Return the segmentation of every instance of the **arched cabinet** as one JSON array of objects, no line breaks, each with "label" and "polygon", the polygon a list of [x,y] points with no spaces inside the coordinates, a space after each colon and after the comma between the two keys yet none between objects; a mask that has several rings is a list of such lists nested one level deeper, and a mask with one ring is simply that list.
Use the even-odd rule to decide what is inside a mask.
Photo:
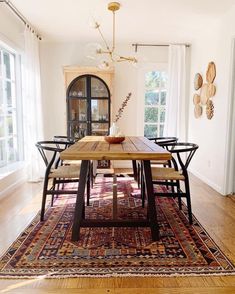
[{"label": "arched cabinet", "polygon": [[64,69],[66,88],[67,121],[67,132],[68,136],[80,138],[86,135],[107,135],[110,126],[111,112],[112,81],[113,79],[113,71],[100,71],[95,68],[81,68],[67,67]]}]

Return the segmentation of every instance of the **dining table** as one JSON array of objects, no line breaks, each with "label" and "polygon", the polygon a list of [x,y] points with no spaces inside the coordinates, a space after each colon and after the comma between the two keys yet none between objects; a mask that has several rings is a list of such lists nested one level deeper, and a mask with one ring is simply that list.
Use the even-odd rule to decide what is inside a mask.
[{"label": "dining table", "polygon": [[[80,238],[80,227],[150,227],[152,240],[155,241],[159,240],[159,230],[155,200],[151,170],[151,160],[170,160],[172,156],[170,152],[142,136],[126,136],[124,142],[113,144],[106,141],[104,136],[86,136],[68,148],[61,152],[60,156],[62,160],[81,160],[80,172],[78,189],[76,199],[72,229],[72,241],[78,241]],[[106,219],[85,219],[85,196],[86,184],[89,176],[90,168],[90,162],[97,160],[129,160],[133,162],[140,161],[143,167],[143,177],[147,202],[147,214],[146,219],[119,219],[116,215],[108,220]]]}]

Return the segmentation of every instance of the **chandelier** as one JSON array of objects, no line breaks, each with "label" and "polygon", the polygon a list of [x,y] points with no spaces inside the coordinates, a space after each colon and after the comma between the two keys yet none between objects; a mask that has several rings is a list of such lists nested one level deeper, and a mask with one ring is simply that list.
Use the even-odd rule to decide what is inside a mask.
[{"label": "chandelier", "polygon": [[89,45],[93,47],[87,50],[92,50],[94,54],[87,54],[87,57],[89,57],[93,59],[99,56],[108,56],[108,58],[101,58],[101,63],[98,67],[108,68],[112,63],[119,62],[123,62],[125,61],[133,63],[137,63],[137,59],[135,57],[125,56],[119,55],[119,54],[115,52],[116,43],[115,34],[115,12],[119,10],[120,8],[120,3],[116,2],[110,2],[108,5],[108,10],[110,10],[113,14],[113,22],[112,27],[113,31],[112,40],[112,46],[110,46],[104,37],[104,36],[100,28],[100,24],[96,21],[94,20],[92,25],[99,33],[102,40],[104,44],[104,48],[98,44]]}]

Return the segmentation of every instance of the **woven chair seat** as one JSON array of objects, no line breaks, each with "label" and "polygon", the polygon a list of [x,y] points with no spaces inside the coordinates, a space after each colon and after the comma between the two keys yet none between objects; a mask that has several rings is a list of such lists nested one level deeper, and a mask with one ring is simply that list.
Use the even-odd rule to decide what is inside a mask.
[{"label": "woven chair seat", "polygon": [[64,166],[60,166],[56,169],[51,170],[50,175],[49,173],[49,178],[73,178],[78,179],[80,174],[80,165],[62,165]]},{"label": "woven chair seat", "polygon": [[151,168],[152,172],[152,176],[153,180],[183,180],[185,179],[181,172],[179,171],[177,171],[173,168],[165,168],[157,167],[153,167]]}]

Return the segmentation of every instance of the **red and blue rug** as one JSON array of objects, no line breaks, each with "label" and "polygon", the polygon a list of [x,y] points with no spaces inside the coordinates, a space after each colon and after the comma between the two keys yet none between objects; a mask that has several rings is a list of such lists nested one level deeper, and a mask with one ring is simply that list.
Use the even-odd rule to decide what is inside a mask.
[{"label": "red and blue rug", "polygon": [[[235,267],[221,251],[195,217],[193,217],[193,225],[189,225],[187,218],[187,210],[185,206],[181,212],[178,208],[177,202],[170,198],[164,198],[156,199],[158,220],[160,228],[160,241],[155,242],[151,241],[151,233],[149,228],[82,228],[80,241],[71,242],[71,229],[74,210],[75,197],[69,196],[60,196],[55,202],[54,206],[47,209],[44,222],[39,222],[39,213],[28,227],[17,239],[0,259],[0,278],[29,278],[43,276],[51,278],[55,278],[89,276],[93,277],[110,276],[146,276],[203,275],[223,275],[235,273]],[[146,218],[146,209],[141,207],[140,192],[132,178],[117,177],[118,217],[123,218]],[[111,216],[112,210],[113,180],[108,177],[100,177],[96,181],[92,194],[90,207],[86,207],[86,217],[96,219],[107,219]]]}]

